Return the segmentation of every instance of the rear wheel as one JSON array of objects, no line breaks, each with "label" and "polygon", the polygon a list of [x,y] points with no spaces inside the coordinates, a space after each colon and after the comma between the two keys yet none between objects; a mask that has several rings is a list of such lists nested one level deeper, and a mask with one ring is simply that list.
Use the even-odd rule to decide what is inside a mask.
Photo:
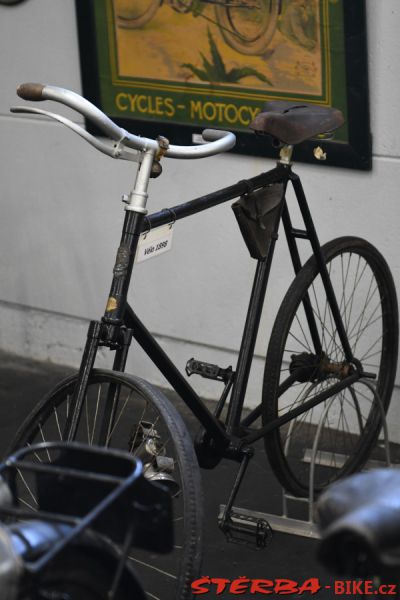
[{"label": "rear wheel", "polygon": [[114,0],[114,8],[118,26],[125,28],[132,28],[132,29],[141,27],[147,24],[153,17],[160,6],[160,0]]},{"label": "rear wheel", "polygon": [[[327,394],[326,400],[303,413],[265,437],[265,449],[274,472],[285,489],[296,495],[309,495],[311,466],[314,465],[313,488],[316,493],[333,481],[362,467],[378,437],[382,422],[380,408],[372,389],[359,381],[337,393],[330,392],[333,386],[355,371],[355,367],[347,362],[342,348],[315,259],[312,257],[300,271],[286,294],[275,321],[267,353],[263,387],[263,424],[268,423],[296,408],[323,392]],[[398,343],[398,312],[395,288],[389,268],[380,253],[369,243],[359,238],[345,237],[331,241],[322,248],[349,342],[355,359],[361,362],[364,372],[374,373],[376,377],[374,385],[385,412],[389,406],[396,372]],[[305,313],[308,304],[314,316],[322,349],[317,351],[313,342]]]},{"label": "rear wheel", "polygon": [[279,10],[279,4],[278,0],[228,0],[227,2],[218,4],[215,7],[216,18],[222,35],[229,46],[243,54],[250,55],[261,55],[266,51],[271,41],[276,30]]},{"label": "rear wheel", "polygon": [[[190,583],[199,575],[201,559],[202,523],[202,498],[200,476],[192,442],[180,415],[162,393],[143,380],[111,371],[94,370],[90,377],[75,440],[90,445],[95,444],[128,451],[142,460],[146,478],[163,484],[169,489],[173,499],[174,529],[174,550],[168,555],[159,555],[132,548],[129,558],[136,570],[149,599],[191,599]],[[71,401],[77,378],[76,374],[61,382],[34,410],[19,430],[9,454],[21,447],[44,441],[58,441],[67,439],[66,423],[71,410]],[[36,500],[28,479],[19,479],[20,500],[25,506],[35,510]]]}]

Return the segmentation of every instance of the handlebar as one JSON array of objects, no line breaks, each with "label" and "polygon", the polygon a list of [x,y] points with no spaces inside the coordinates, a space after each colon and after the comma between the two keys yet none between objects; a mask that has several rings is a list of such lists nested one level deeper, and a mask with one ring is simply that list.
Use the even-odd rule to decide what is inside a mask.
[{"label": "handlebar", "polygon": [[[23,83],[17,89],[18,96],[25,100],[34,101],[52,100],[63,104],[77,111],[93,123],[103,133],[108,137],[118,143],[133,149],[141,151],[151,150],[158,152],[160,148],[158,141],[144,137],[137,136],[116,125],[112,120],[93,104],[78,94],[64,88],[36,83]],[[187,146],[169,145],[167,149],[163,151],[163,155],[172,158],[181,158],[186,159],[206,157],[230,150],[235,145],[236,139],[233,133],[225,131],[206,129],[203,133],[203,138],[206,143],[194,146]],[[94,145],[89,136],[80,135]],[[78,133],[79,126],[75,125],[74,130]],[[53,114],[47,113],[50,117],[55,118]],[[23,112],[19,108],[17,112]],[[66,123],[65,117],[62,122]]]}]

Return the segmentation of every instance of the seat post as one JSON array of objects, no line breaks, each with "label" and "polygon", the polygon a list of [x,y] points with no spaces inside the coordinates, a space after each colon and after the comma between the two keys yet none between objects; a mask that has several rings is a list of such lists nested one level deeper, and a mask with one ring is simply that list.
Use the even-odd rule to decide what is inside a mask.
[{"label": "seat post", "polygon": [[283,165],[287,166],[291,165],[291,160],[293,152],[293,145],[284,145],[280,150],[280,158],[277,163]]}]

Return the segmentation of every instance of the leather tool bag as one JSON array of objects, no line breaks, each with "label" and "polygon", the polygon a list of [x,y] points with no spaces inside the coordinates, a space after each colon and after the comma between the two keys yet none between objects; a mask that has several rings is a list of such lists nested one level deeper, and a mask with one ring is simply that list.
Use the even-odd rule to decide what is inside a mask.
[{"label": "leather tool bag", "polygon": [[272,239],[276,239],[284,196],[284,187],[282,183],[276,183],[256,191],[253,191],[240,197],[232,206],[235,215],[239,225],[242,235],[252,258],[263,260],[267,257]]}]

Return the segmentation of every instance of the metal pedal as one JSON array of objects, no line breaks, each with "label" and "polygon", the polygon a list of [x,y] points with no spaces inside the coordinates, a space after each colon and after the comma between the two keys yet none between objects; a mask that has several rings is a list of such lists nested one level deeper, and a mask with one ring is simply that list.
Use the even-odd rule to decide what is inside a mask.
[{"label": "metal pedal", "polygon": [[185,370],[188,376],[195,374],[199,375],[205,378],[222,381],[226,383],[231,378],[232,374],[232,367],[225,368],[221,368],[217,365],[204,362],[192,358],[187,362]]},{"label": "metal pedal", "polygon": [[236,512],[233,509],[224,520],[225,506],[221,504],[218,519],[218,523],[225,534],[229,542],[243,545],[258,550],[265,549],[269,544],[272,538],[272,530],[267,520]]}]

